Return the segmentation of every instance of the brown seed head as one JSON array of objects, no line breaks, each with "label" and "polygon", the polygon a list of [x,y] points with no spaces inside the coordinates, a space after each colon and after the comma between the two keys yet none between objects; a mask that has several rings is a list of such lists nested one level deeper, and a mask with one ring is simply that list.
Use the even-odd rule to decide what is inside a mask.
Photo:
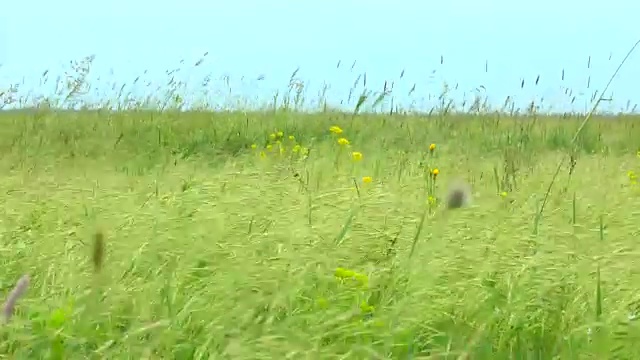
[{"label": "brown seed head", "polygon": [[9,322],[14,312],[15,306],[17,302],[22,296],[26,291],[29,284],[30,280],[29,276],[25,274],[20,278],[11,292],[8,296],[3,306],[2,312],[5,322]]},{"label": "brown seed head", "polygon": [[95,272],[99,272],[102,267],[104,259],[104,237],[103,232],[99,231],[94,234],[93,252],[92,257]]},{"label": "brown seed head", "polygon": [[471,188],[467,183],[460,181],[453,183],[447,193],[446,198],[446,205],[448,209],[455,209],[459,208],[464,207],[470,204],[471,200]]}]

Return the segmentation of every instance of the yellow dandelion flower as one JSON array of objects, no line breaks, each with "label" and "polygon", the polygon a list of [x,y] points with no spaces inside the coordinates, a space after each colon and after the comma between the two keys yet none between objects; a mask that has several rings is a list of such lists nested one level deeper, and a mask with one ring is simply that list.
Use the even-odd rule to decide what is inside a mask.
[{"label": "yellow dandelion flower", "polygon": [[276,134],[274,133],[270,134],[269,136],[271,140],[275,140],[276,138]]},{"label": "yellow dandelion flower", "polygon": [[342,279],[354,277],[356,273],[354,271],[338,267],[335,271],[335,276],[339,278],[344,278]]},{"label": "yellow dandelion flower", "polygon": [[282,138],[284,135],[285,134],[281,131],[278,131],[276,134],[276,135],[278,138]]},{"label": "yellow dandelion flower", "polygon": [[338,144],[345,146],[350,144],[349,140],[345,138],[339,138],[338,140]]},{"label": "yellow dandelion flower", "polygon": [[270,144],[266,145],[266,149],[269,150],[273,149],[272,148],[272,146],[273,145]]},{"label": "yellow dandelion flower", "polygon": [[252,144],[251,147],[252,149],[256,149],[257,148],[257,144]]},{"label": "yellow dandelion flower", "polygon": [[361,311],[364,313],[370,313],[374,312],[375,308],[374,306],[369,305],[366,301],[362,301],[360,305]]},{"label": "yellow dandelion flower", "polygon": [[636,173],[635,175],[634,171],[628,171],[627,176],[628,174],[629,179],[631,179],[632,180],[637,178]]},{"label": "yellow dandelion flower", "polygon": [[295,136],[291,135],[287,138],[291,141],[295,141]]},{"label": "yellow dandelion flower", "polygon": [[329,131],[335,134],[340,134],[344,131],[338,126],[331,126],[329,130],[331,130]]},{"label": "yellow dandelion flower", "polygon": [[508,196],[508,193],[504,191],[500,193],[500,195],[503,199],[504,198]]},{"label": "yellow dandelion flower", "polygon": [[428,199],[428,204],[433,206],[434,205],[436,204],[436,198],[432,196],[429,196]]},{"label": "yellow dandelion flower", "polygon": [[372,182],[373,181],[372,177],[368,176],[364,176],[362,179],[363,183],[367,184]]},{"label": "yellow dandelion flower", "polygon": [[436,146],[433,142],[431,145],[430,143],[429,150],[431,152],[433,152],[436,148]]},{"label": "yellow dandelion flower", "polygon": [[432,170],[431,173],[432,174],[434,178],[438,176],[439,174],[439,169],[436,168]]},{"label": "yellow dandelion flower", "polygon": [[358,161],[362,160],[363,156],[364,155],[360,152],[352,152],[352,157],[354,161]]},{"label": "yellow dandelion flower", "polygon": [[301,146],[299,145],[295,145],[294,147],[293,145],[292,152],[296,153],[300,151],[301,150]]}]

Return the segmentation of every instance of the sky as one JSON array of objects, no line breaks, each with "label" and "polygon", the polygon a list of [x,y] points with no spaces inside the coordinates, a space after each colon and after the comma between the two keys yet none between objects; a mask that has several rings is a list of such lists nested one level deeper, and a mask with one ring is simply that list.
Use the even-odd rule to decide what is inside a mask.
[{"label": "sky", "polygon": [[[296,78],[305,83],[305,99],[317,100],[323,88],[330,105],[351,107],[364,88],[362,75],[351,100],[349,93],[359,75],[366,74],[366,89],[377,92],[393,82],[392,96],[396,105],[427,109],[437,103],[446,82],[450,90],[448,96],[459,102],[478,93],[488,98],[491,105],[501,106],[509,95],[519,106],[542,99],[543,108],[562,111],[587,109],[595,90],[602,89],[633,44],[640,39],[640,27],[633,25],[640,10],[640,2],[617,0],[599,2],[538,0],[534,2],[497,0],[478,1],[356,0],[248,0],[218,1],[120,0],[87,2],[78,0],[8,0],[0,13],[0,90],[18,82],[21,94],[49,96],[55,89],[54,79],[68,70],[70,61],[94,55],[89,78],[92,89],[86,98],[115,97],[122,84],[137,96],[160,95],[171,76],[185,82],[184,97],[192,100],[206,95],[210,101],[231,104],[267,104],[279,92],[287,91],[292,73],[299,68]],[[603,104],[605,110],[622,111],[640,101],[640,54],[633,53],[614,81],[607,96],[613,99]],[[45,69],[49,80],[45,85],[42,80]],[[180,68],[179,72],[168,76],[167,71]],[[144,81],[134,82],[142,74]]]}]

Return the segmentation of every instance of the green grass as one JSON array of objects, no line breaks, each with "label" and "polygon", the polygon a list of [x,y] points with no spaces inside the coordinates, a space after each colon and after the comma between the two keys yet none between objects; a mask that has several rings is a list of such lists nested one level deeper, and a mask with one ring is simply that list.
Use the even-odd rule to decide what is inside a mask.
[{"label": "green grass", "polygon": [[[640,173],[640,118],[592,118],[574,144],[570,142],[582,119],[536,116],[536,120],[492,115],[409,116],[326,113],[311,115],[286,111],[249,113],[59,112],[40,110],[0,114],[0,161],[3,210],[0,223],[3,293],[8,293],[22,273],[31,275],[30,289],[18,303],[15,318],[1,329],[0,353],[11,359],[147,358],[152,359],[462,359],[631,359],[640,352],[640,324],[634,320],[640,299],[637,259],[640,254],[640,189],[628,172]],[[443,206],[447,185],[462,178],[473,187],[473,203],[467,208],[446,211]],[[569,154],[574,160],[563,165],[541,217],[536,216],[560,158]],[[105,260],[92,260],[95,234],[104,234]],[[350,141],[349,149],[337,144],[341,135]],[[351,160],[352,150],[364,154],[360,162]],[[338,136],[328,131],[333,125],[345,130]],[[269,136],[282,130],[281,144]],[[439,168],[435,183],[428,171]],[[95,271],[93,261],[101,262],[101,271]]]}]

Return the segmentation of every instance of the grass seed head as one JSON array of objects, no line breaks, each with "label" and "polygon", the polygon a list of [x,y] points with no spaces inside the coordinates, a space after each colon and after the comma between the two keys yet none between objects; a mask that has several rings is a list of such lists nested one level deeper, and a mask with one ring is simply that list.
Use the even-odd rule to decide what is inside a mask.
[{"label": "grass seed head", "polygon": [[94,235],[93,249],[92,260],[94,267],[95,272],[99,272],[102,267],[104,259],[104,235],[101,231],[97,231]]},{"label": "grass seed head", "polygon": [[30,280],[29,276],[25,274],[20,278],[11,292],[8,296],[3,306],[2,312],[5,322],[9,322],[14,312],[15,306],[17,302],[27,290]]},{"label": "grass seed head", "polygon": [[460,181],[455,181],[450,187],[446,195],[446,207],[449,209],[455,209],[468,206],[471,201],[471,188],[466,182]]}]

